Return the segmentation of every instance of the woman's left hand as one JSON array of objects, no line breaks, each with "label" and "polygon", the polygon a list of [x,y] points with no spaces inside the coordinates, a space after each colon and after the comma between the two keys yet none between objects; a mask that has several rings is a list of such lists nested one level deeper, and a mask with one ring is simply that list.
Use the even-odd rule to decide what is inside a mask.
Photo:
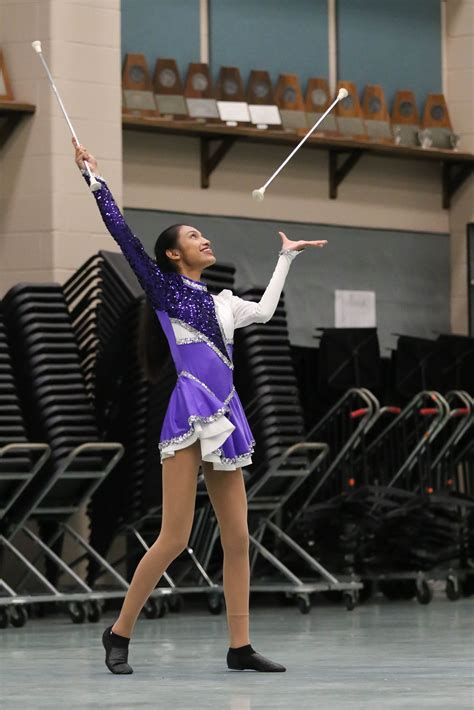
[{"label": "woman's left hand", "polygon": [[279,234],[282,240],[282,248],[285,249],[300,251],[301,250],[308,246],[323,247],[327,244],[327,240],[315,240],[311,241],[303,240],[294,241],[287,238],[287,237],[284,233],[280,231]]}]

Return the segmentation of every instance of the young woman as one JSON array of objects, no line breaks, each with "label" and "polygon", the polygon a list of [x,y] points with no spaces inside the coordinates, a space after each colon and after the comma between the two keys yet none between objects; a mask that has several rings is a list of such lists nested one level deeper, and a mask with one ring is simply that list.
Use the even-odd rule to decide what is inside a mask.
[{"label": "young woman", "polygon": [[114,200],[104,179],[96,174],[98,161],[82,146],[73,140],[76,162],[88,184],[90,180],[84,166],[85,159],[103,188],[93,194],[106,227],[119,246],[141,284],[166,336],[178,377],[169,401],[158,445],[162,467],[162,524],[159,536],[138,564],[118,618],[103,634],[107,668],[114,674],[125,674],[134,672],[128,663],[128,645],[138,616],[147,599],[172,561],[186,548],[193,523],[197,476],[201,464],[207,489],[218,522],[224,555],[223,581],[229,637],[227,667],[235,670],[286,671],[285,667],[257,653],[249,642],[249,543],[247,521],[247,502],[242,467],[250,464],[255,442],[239,398],[233,385],[233,330],[252,323],[269,321],[276,309],[291,262],[306,246],[323,247],[327,241],[291,241],[281,232],[282,247],[271,279],[259,303],[239,298],[226,288],[216,295],[209,294],[205,283],[200,280],[202,271],[217,261],[210,243],[199,230],[184,224],[171,226],[159,235],[154,247],[155,259],[148,255],[139,239],[131,232]]}]

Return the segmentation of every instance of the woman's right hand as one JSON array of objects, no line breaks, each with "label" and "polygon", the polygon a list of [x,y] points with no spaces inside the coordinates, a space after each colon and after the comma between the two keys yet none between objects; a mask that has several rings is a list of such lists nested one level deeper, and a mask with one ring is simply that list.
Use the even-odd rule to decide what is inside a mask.
[{"label": "woman's right hand", "polygon": [[90,154],[85,147],[77,143],[76,139],[72,136],[72,142],[75,148],[75,161],[80,169],[85,169],[84,160],[86,160],[89,165],[92,172],[96,173],[98,165],[96,160],[93,155]]}]

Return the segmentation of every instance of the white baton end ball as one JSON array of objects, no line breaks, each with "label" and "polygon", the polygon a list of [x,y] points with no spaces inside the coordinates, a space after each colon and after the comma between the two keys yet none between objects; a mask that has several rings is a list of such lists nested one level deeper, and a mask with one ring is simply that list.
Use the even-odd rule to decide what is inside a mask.
[{"label": "white baton end ball", "polygon": [[265,191],[263,187],[259,189],[253,190],[252,195],[253,199],[257,201],[263,201],[264,199],[264,195]]},{"label": "white baton end ball", "polygon": [[38,40],[31,42],[33,48],[37,53],[41,53],[42,49],[41,48],[41,42]]},{"label": "white baton end ball", "polygon": [[345,88],[340,88],[338,94],[338,100],[341,100],[346,98],[349,94],[348,90]]}]

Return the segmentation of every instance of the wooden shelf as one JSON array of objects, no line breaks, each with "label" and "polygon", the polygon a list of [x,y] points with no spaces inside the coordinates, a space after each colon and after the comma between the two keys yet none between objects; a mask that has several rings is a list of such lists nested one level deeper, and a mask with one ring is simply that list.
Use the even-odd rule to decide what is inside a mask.
[{"label": "wooden shelf", "polygon": [[8,139],[22,119],[26,116],[34,113],[36,109],[34,105],[27,103],[12,101],[0,101],[0,149],[2,149]]},{"label": "wooden shelf", "polygon": [[[364,154],[390,158],[434,162],[441,166],[442,202],[444,208],[449,208],[453,196],[474,170],[474,154],[441,149],[424,149],[420,147],[400,146],[388,143],[378,143],[371,141],[357,141],[345,138],[312,135],[302,147],[328,151],[329,155],[329,198],[336,199],[339,186],[359,161]],[[158,118],[142,118],[123,115],[122,120],[123,130],[130,130],[196,137],[200,139],[201,188],[209,188],[209,178],[236,141],[255,143],[294,146],[301,140],[301,136],[291,132],[271,130],[263,130],[247,127],[229,127],[223,124],[207,124],[188,121],[171,121]],[[210,145],[217,140],[217,146]]]}]

